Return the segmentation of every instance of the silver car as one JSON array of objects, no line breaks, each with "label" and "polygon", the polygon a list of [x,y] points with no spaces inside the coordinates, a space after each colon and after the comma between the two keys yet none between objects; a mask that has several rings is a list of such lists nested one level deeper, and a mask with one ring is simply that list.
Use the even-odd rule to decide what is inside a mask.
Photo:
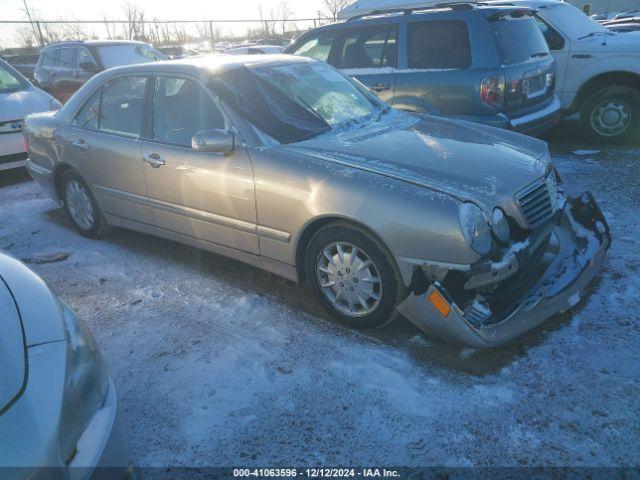
[{"label": "silver car", "polygon": [[469,123],[394,111],[359,84],[325,64],[308,59],[270,55],[250,57],[208,57],[119,68],[102,73],[86,84],[59,113],[30,116],[26,123],[30,173],[51,196],[63,203],[80,234],[97,238],[110,225],[153,234],[244,261],[296,281],[309,280],[321,304],[335,317],[356,328],[375,328],[389,323],[399,311],[424,330],[433,330],[452,341],[476,347],[496,346],[525,332],[552,315],[574,305],[601,264],[610,241],[608,225],[590,194],[568,200],[544,142],[515,133]]},{"label": "silver car", "polygon": [[128,435],[124,428],[116,392],[96,345],[86,325],[61,301],[53,294],[41,279],[16,259],[0,252],[0,409],[0,467],[3,479],[44,478],[134,478],[136,474],[131,465]]}]

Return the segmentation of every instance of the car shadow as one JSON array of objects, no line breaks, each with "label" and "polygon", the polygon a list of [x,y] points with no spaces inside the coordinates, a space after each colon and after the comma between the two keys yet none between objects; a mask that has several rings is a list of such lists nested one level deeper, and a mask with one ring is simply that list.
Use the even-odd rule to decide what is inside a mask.
[{"label": "car shadow", "polygon": [[[133,231],[115,229],[99,241],[108,242],[138,255],[150,257],[159,262],[168,258],[182,266],[253,294],[273,299],[289,308],[303,312],[314,318],[329,322],[339,329],[350,330],[325,312],[306,283],[300,285],[260,269],[226,257],[157,237]],[[496,373],[519,358],[527,356],[530,350],[543,342],[555,331],[567,326],[572,318],[572,313],[558,314],[531,331],[503,345],[491,349],[479,350],[448,344],[438,336],[425,334],[404,317],[400,317],[390,325],[378,330],[357,331],[363,338],[396,350],[407,352],[419,365],[440,367],[478,377]],[[55,208],[45,212],[49,220],[61,227],[73,230],[73,225],[62,208]],[[590,289],[595,289],[601,278],[597,276]],[[572,311],[579,312],[584,302],[580,302]]]},{"label": "car shadow", "polygon": [[8,170],[0,172],[0,188],[4,187],[11,186],[27,182],[32,180],[31,177],[25,168],[18,168],[16,169]]}]

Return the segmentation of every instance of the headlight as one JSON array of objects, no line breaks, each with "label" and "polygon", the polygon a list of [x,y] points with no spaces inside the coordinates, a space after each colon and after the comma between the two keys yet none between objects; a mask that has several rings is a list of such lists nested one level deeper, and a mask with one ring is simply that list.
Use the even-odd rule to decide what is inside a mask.
[{"label": "headlight", "polygon": [[480,208],[472,203],[464,203],[460,206],[459,213],[459,218],[461,227],[466,240],[473,249],[481,255],[487,254],[491,248],[491,235],[488,223],[486,217]]},{"label": "headlight", "polygon": [[60,302],[62,309],[67,342],[67,353],[64,391],[59,432],[60,452],[65,461],[69,462],[75,453],[77,441],[85,430],[96,412],[102,407],[107,395],[109,382],[107,373],[99,351],[92,336],[84,322],[77,318],[65,304]]},{"label": "headlight", "polygon": [[506,217],[504,213],[501,209],[496,207],[493,211],[492,215],[492,219],[491,226],[493,232],[498,241],[504,243],[508,242],[510,235],[510,229],[509,224]]},{"label": "headlight", "polygon": [[59,110],[61,109],[63,105],[57,99],[53,98],[50,101],[49,109],[52,111]]}]

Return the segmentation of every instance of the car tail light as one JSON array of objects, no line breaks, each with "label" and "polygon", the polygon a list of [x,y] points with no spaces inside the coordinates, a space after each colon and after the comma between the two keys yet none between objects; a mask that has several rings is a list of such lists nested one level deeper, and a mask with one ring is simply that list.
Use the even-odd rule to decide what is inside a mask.
[{"label": "car tail light", "polygon": [[499,108],[503,107],[505,87],[505,79],[504,75],[498,75],[494,76],[490,76],[483,78],[480,88],[480,98],[483,103],[493,108]]}]

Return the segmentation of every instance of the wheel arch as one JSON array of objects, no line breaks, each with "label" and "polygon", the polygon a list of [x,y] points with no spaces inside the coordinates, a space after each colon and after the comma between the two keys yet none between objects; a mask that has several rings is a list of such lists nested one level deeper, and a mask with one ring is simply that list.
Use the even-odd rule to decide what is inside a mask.
[{"label": "wheel arch", "polygon": [[336,223],[346,223],[362,230],[376,240],[386,251],[393,263],[393,267],[396,269],[403,284],[408,285],[395,257],[386,243],[378,234],[369,227],[358,220],[345,216],[334,214],[318,217],[313,219],[307,223],[298,237],[295,247],[295,254],[297,275],[300,282],[304,281],[306,276],[305,267],[305,257],[310,241],[317,232],[324,227]]},{"label": "wheel arch", "polygon": [[66,163],[62,163],[57,165],[54,170],[53,175],[53,182],[55,191],[58,198],[61,202],[63,198],[62,185],[62,179],[65,173],[69,171],[74,171],[79,174],[76,169],[72,166]]},{"label": "wheel arch", "polygon": [[572,113],[579,111],[590,96],[596,91],[602,88],[619,85],[620,86],[626,86],[634,89],[640,92],[640,74],[626,71],[613,71],[600,74],[590,78],[580,87],[570,109]]}]

